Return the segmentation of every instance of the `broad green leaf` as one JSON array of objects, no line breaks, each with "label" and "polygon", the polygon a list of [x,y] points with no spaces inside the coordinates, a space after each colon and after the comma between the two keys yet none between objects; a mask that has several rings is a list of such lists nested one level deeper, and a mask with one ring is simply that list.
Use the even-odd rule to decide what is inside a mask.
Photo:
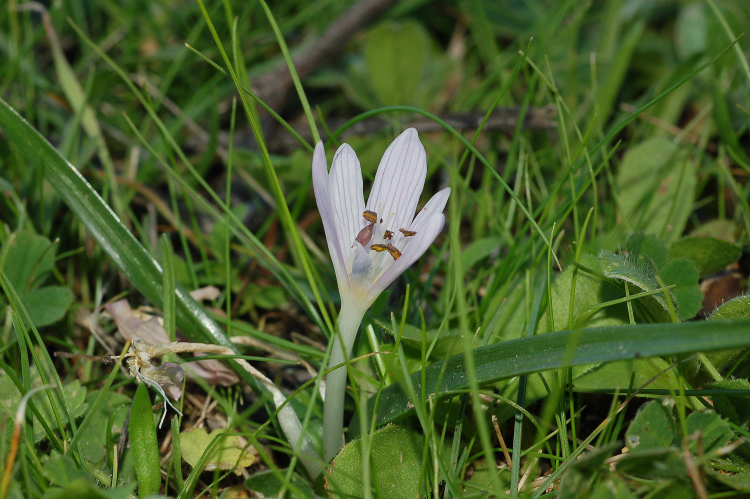
[{"label": "broad green leaf", "polygon": [[600,481],[595,490],[587,497],[590,499],[635,499],[638,497],[632,492],[631,492],[624,480],[617,476],[610,476],[605,480]]},{"label": "broad green leaf", "polygon": [[677,376],[673,369],[669,369],[670,363],[660,358],[638,359],[634,361],[608,363],[596,367],[574,380],[574,387],[581,389],[618,389],[625,392],[630,385],[631,375],[634,372],[633,389],[636,389],[648,383],[648,388],[655,389],[674,389],[678,387],[678,381]]},{"label": "broad green leaf", "polygon": [[55,258],[55,251],[52,244],[48,238],[23,230],[15,233],[15,238],[11,240],[8,250],[4,270],[6,275],[20,295],[39,287],[54,266]]},{"label": "broad green leaf", "polygon": [[702,224],[691,232],[690,231],[689,237],[710,237],[722,240],[731,243],[736,242],[738,237],[742,232],[736,223],[730,220],[722,219],[714,219]]},{"label": "broad green leaf", "polygon": [[[423,491],[421,476],[423,448],[423,439],[422,435],[398,425],[388,425],[370,435],[370,471],[373,482],[381,497],[410,499],[421,496]],[[347,497],[354,498],[363,497],[362,441],[354,440],[345,446],[331,463],[330,474],[326,476],[326,490],[335,497]],[[371,478],[365,475],[365,479]]]},{"label": "broad green leaf", "polygon": [[657,136],[630,148],[623,158],[617,174],[616,180],[619,191],[619,204],[622,210],[622,216],[630,225],[631,230],[657,234],[671,241],[676,239],[682,235],[687,219],[692,210],[693,193],[696,183],[696,165],[686,152],[679,150],[673,141],[661,136]]},{"label": "broad green leaf", "polygon": [[72,292],[67,288],[59,286],[46,286],[41,288],[19,296],[36,328],[50,325],[62,319],[73,301],[74,297]]},{"label": "broad green leaf", "polygon": [[427,32],[421,24],[414,21],[402,23],[385,22],[372,29],[365,39],[364,56],[370,87],[377,97],[377,101],[382,105],[416,105],[416,93],[429,57],[430,44]]},{"label": "broad green leaf", "polygon": [[616,442],[594,450],[583,455],[570,466],[561,479],[559,493],[559,497],[563,499],[572,499],[578,497],[588,497],[591,492],[591,486],[597,483],[591,479],[604,465],[606,460],[621,449],[621,443]]},{"label": "broad green leaf", "polygon": [[[235,435],[219,436],[217,443],[213,445],[203,461],[204,470],[227,470],[231,469],[236,465],[240,467],[248,467],[255,462],[257,455],[255,449],[251,446],[246,447],[244,441]],[[199,462],[211,443],[222,431],[215,431],[210,434],[203,428],[197,428],[180,433],[181,450],[183,459],[194,468]]]},{"label": "broad green leaf", "polygon": [[[604,275],[609,278],[622,280],[634,285],[644,291],[658,291],[662,289],[659,279],[663,281],[664,286],[671,286],[669,293],[678,316],[682,320],[690,319],[700,310],[703,297],[698,282],[698,273],[693,263],[685,258],[668,260],[665,244],[657,238],[636,233],[629,238],[624,249],[615,254],[603,249],[599,255],[600,266]],[[654,301],[660,305],[664,312],[651,309],[656,321],[667,321],[670,307],[663,293],[658,293],[642,299],[646,303]]]},{"label": "broad green leaf", "polygon": [[[721,395],[714,395],[713,400],[713,407],[721,416],[740,426],[745,426],[750,420],[750,399],[747,395],[750,391],[750,382],[746,379],[727,379],[713,382],[708,388],[713,389],[729,390]],[[732,396],[731,390],[737,390],[737,396]]]},{"label": "broad green leaf", "polygon": [[[420,359],[423,342],[427,344],[424,346],[428,349],[434,340],[436,345],[432,348],[431,358],[444,358],[447,356],[453,355],[460,351],[464,341],[463,337],[457,329],[444,330],[441,334],[438,330],[428,330],[423,333],[421,329],[410,324],[404,324],[400,337],[401,344],[408,349],[410,354],[417,352]],[[379,321],[373,321],[384,330],[383,331],[395,341],[396,335],[392,328]],[[481,338],[475,336],[472,341],[475,346],[480,346],[481,342]],[[435,339],[439,332],[439,338]]]},{"label": "broad green leaf", "polygon": [[688,320],[694,317],[701,308],[702,304],[703,296],[698,283],[699,275],[697,270],[692,262],[685,258],[677,258],[672,260],[664,267],[659,271],[659,275],[666,285],[673,285],[670,291],[674,299],[679,319],[684,320]]},{"label": "broad green leaf", "polygon": [[710,467],[706,470],[709,476],[734,490],[746,493],[750,493],[750,469],[746,469],[736,474],[727,474],[714,471]]},{"label": "broad green leaf", "polygon": [[[4,412],[11,417],[15,415],[16,410],[21,399],[21,393],[10,377],[4,374],[0,374],[0,413]],[[63,386],[65,398],[71,410],[70,415],[75,420],[85,413],[88,406],[85,402],[86,394],[86,388],[76,379]],[[39,415],[52,430],[60,427],[54,415],[49,399],[45,397],[37,397],[33,399],[33,403]],[[36,414],[33,417],[33,427],[34,443],[38,443],[48,436]],[[36,371],[32,369],[32,385],[39,384],[40,380]],[[66,415],[61,414],[62,422],[65,426],[68,422]]]},{"label": "broad green leaf", "polygon": [[64,487],[53,487],[48,489],[44,494],[43,499],[69,499],[73,498],[82,499],[128,499],[132,497],[133,490],[135,489],[135,484],[130,484],[119,487],[107,489],[98,486],[93,478],[81,478],[72,481]]},{"label": "broad green leaf", "polygon": [[497,235],[493,237],[488,237],[472,241],[467,247],[462,249],[461,254],[461,269],[467,271],[472,268],[475,264],[499,250],[503,245],[503,239]]},{"label": "broad green leaf", "polygon": [[[74,380],[64,385],[64,396],[67,402],[67,406],[71,408],[70,415],[74,420],[85,414],[88,407],[85,401],[87,390],[78,380]],[[47,398],[38,397],[37,402],[37,406],[41,415],[50,427],[57,428],[56,420],[53,414],[52,408]],[[46,433],[36,417],[34,419],[34,438],[37,443],[47,436]],[[68,423],[67,418],[63,414],[63,423]]]},{"label": "broad green leaf", "polygon": [[[632,259],[625,253],[613,253],[603,249],[599,254],[599,259],[602,272],[607,278],[621,280],[638,287],[643,291],[653,291],[662,289],[656,277],[657,269],[650,259],[639,261]],[[641,301],[648,304],[654,300],[662,310],[652,307],[648,308],[655,316],[650,321],[665,321],[667,317],[665,311],[669,309],[663,294],[658,293],[645,298]]]},{"label": "broad green leaf", "polygon": [[[108,390],[104,395],[103,400],[94,414],[89,425],[85,430],[85,437],[80,439],[81,449],[86,460],[95,464],[100,464],[104,462],[107,455],[107,437],[106,432],[110,416],[115,415],[112,423],[115,430],[122,429],[127,412],[127,405],[131,401],[126,395]],[[86,405],[92,408],[96,399],[101,392],[97,390],[86,394]]]},{"label": "broad green leaf", "polygon": [[[251,491],[263,497],[278,497],[282,489],[283,482],[276,473],[270,470],[264,470],[251,475],[245,482],[245,486]],[[300,491],[304,494],[301,497],[313,499],[315,495],[310,484],[304,481],[299,474],[292,474],[291,483]],[[288,473],[286,469],[279,470],[283,477]]]},{"label": "broad green leaf", "polygon": [[160,458],[158,444],[151,401],[145,383],[139,383],[131,408],[129,424],[131,451],[135,458],[134,462],[138,484],[138,492],[139,498],[144,498],[149,495],[159,493],[161,481]]},{"label": "broad green leaf", "polygon": [[711,314],[710,319],[739,319],[750,318],[750,295],[743,295],[735,298],[721,305]]},{"label": "broad green leaf", "polygon": [[742,250],[736,245],[717,238],[709,237],[685,237],[673,243],[669,252],[670,258],[676,258],[683,257],[692,261],[695,265],[701,277],[717,272],[723,269],[728,265],[738,260]]},{"label": "broad green leaf", "polygon": [[667,264],[669,259],[669,249],[667,245],[664,241],[653,234],[646,234],[642,232],[635,232],[629,236],[624,246],[631,256],[635,258],[640,262],[648,260],[656,266],[656,268],[661,268]]},{"label": "broad green leaf", "polygon": [[[571,297],[573,293],[573,282],[575,276],[575,302],[572,316],[573,322],[572,327],[595,327],[627,324],[628,320],[626,305],[622,303],[601,308],[598,304],[623,297],[624,293],[611,283],[570,265],[553,282],[551,291],[552,301],[552,309],[556,330],[569,329]],[[540,317],[537,328],[537,334],[550,332],[550,322],[549,311],[547,307]],[[597,258],[590,256],[584,256],[579,263],[590,268],[597,266]]]},{"label": "broad green leaf", "polygon": [[[566,366],[574,366],[648,357],[685,354],[735,348],[750,347],[750,335],[746,334],[750,326],[750,320],[702,321],[669,324],[645,324],[594,328],[556,332],[502,342],[472,350],[477,370],[472,374],[480,386],[487,386],[500,380]],[[375,416],[376,424],[380,425],[401,419],[412,414],[416,403],[421,403],[422,375],[426,379],[425,393],[439,395],[469,389],[469,378],[464,366],[464,353],[429,366],[410,375],[417,397],[412,401],[400,384],[392,384],[367,401],[368,418]],[[358,415],[350,423],[350,437],[359,436]]]},{"label": "broad green leaf", "polygon": [[626,444],[630,450],[639,452],[671,447],[675,442],[679,441],[678,427],[672,413],[672,405],[667,403],[670,399],[666,398],[649,402],[641,407],[627,430],[625,440]]},{"label": "broad green leaf", "polygon": [[691,57],[705,53],[707,46],[707,37],[708,17],[706,5],[701,2],[696,1],[681,8],[677,17],[674,33],[675,41],[674,46],[677,53],[681,59],[687,59]]},{"label": "broad green leaf", "polygon": [[695,411],[689,414],[686,420],[687,433],[689,437],[699,430],[701,436],[702,442],[700,450],[696,442],[691,442],[691,449],[695,452],[701,452],[710,453],[725,445],[735,437],[734,433],[730,425],[725,421],[714,411],[707,410],[703,411]]},{"label": "broad green leaf", "polygon": [[[490,492],[490,496],[501,497],[508,489],[510,482],[507,470],[497,470],[497,464],[494,459],[488,464],[487,459],[478,459],[471,463],[474,472],[465,486],[467,490],[475,491]],[[493,490],[493,474],[501,486],[502,490]]]},{"label": "broad green leaf", "polygon": [[89,476],[85,471],[78,468],[72,457],[68,456],[57,455],[52,457],[43,464],[43,473],[52,485],[65,486],[72,482],[82,478],[87,479]]}]

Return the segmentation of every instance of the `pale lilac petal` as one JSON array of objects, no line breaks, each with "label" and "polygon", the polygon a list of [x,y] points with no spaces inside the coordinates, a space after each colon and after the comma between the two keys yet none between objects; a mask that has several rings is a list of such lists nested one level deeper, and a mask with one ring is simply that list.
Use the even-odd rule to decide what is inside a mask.
[{"label": "pale lilac petal", "polygon": [[154,367],[142,368],[148,371],[144,374],[151,380],[158,384],[164,391],[168,395],[174,399],[179,399],[182,395],[182,386],[184,378],[184,372],[181,366],[175,363],[165,362],[159,367]]},{"label": "pale lilac petal", "polygon": [[[202,378],[211,384],[217,384],[223,386],[230,386],[239,382],[237,375],[229,368],[216,359],[207,359],[199,361],[190,362],[183,364],[189,375]],[[196,357],[201,355],[196,353]]]},{"label": "pale lilac petal", "polygon": [[105,304],[105,309],[111,314],[117,325],[119,332],[126,341],[132,337],[141,338],[147,345],[156,345],[171,342],[163,326],[156,317],[145,318],[142,312],[133,310],[126,299],[122,299],[115,302]]},{"label": "pale lilac petal", "polygon": [[367,205],[367,209],[375,212],[383,219],[387,229],[395,232],[400,228],[404,228],[413,219],[424,184],[427,169],[426,164],[426,154],[415,129],[410,128],[397,137],[385,152],[378,168]]},{"label": "pale lilac petal", "polygon": [[342,244],[342,253],[346,254],[360,231],[366,224],[363,214],[365,207],[363,192],[363,183],[360,163],[353,149],[347,144],[343,144],[336,153],[333,160],[329,178],[330,193],[333,206],[334,221]]},{"label": "pale lilac petal", "polygon": [[353,245],[354,249],[354,261],[353,261],[351,274],[354,276],[359,276],[372,277],[373,269],[371,260],[368,253],[360,243],[355,241]]},{"label": "pale lilac petal", "polygon": [[400,275],[422,256],[442,230],[444,223],[444,216],[441,212],[425,218],[424,223],[421,224],[421,230],[417,235],[410,237],[408,242],[407,251],[402,250],[402,256],[391,265],[378,279],[372,286],[368,294],[371,298],[374,301],[381,292],[386,288]]},{"label": "pale lilac petal", "polygon": [[451,188],[445,188],[434,195],[428,202],[419,212],[407,229],[418,233],[427,222],[429,218],[438,213],[442,213],[449,198],[451,192]]},{"label": "pale lilac petal", "polygon": [[312,168],[313,184],[316,201],[324,227],[326,238],[334,268],[339,284],[347,282],[347,275],[345,263],[346,257],[346,253],[342,250],[342,246],[335,223],[334,210],[329,187],[329,178],[327,164],[323,144],[321,140],[316,146],[313,157]]}]

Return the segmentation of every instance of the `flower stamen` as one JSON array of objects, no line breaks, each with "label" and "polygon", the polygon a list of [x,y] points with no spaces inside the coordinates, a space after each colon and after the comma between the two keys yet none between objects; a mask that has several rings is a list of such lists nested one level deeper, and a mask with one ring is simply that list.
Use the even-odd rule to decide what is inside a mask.
[{"label": "flower stamen", "polygon": [[364,247],[369,243],[372,237],[373,230],[374,226],[374,223],[370,223],[360,231],[354,241],[361,243],[360,244]]},{"label": "flower stamen", "polygon": [[403,237],[409,237],[413,236],[417,234],[416,231],[412,231],[401,228],[401,229],[398,230],[405,236]]},{"label": "flower stamen", "polygon": [[392,256],[394,260],[398,260],[403,254],[394,246],[390,243],[386,244],[387,245],[381,244],[371,244],[370,249],[375,251],[379,253],[384,251],[388,251],[388,253]]},{"label": "flower stamen", "polygon": [[384,237],[384,239],[391,240],[392,240],[394,234],[393,232],[389,230],[385,230]]},{"label": "flower stamen", "polygon": [[[377,220],[377,213],[369,210],[365,210],[363,213],[363,218],[369,222],[374,224]],[[382,224],[382,219],[381,222]]]}]

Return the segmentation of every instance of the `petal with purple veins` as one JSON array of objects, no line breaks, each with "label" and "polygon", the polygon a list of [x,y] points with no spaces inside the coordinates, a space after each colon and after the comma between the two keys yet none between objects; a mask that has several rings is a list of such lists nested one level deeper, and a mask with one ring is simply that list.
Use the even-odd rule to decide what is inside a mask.
[{"label": "petal with purple veins", "polygon": [[367,209],[376,212],[383,220],[387,229],[395,232],[400,228],[405,226],[414,216],[424,184],[427,170],[425,149],[419,140],[418,135],[415,129],[409,128],[393,141],[384,154],[377,171],[372,189],[367,204]]}]

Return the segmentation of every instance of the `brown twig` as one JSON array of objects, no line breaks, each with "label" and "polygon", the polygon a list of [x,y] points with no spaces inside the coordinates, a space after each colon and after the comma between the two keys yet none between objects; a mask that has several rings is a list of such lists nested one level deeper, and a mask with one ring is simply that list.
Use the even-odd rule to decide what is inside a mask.
[{"label": "brown twig", "polygon": [[[326,62],[341,53],[350,39],[359,31],[376,20],[387,10],[396,3],[396,0],[361,0],[355,4],[339,18],[330,25],[319,39],[309,47],[299,52],[293,59],[294,66],[300,78],[305,77]],[[293,81],[285,61],[281,60],[276,68],[258,77],[252,82],[258,96],[272,108],[277,109],[283,104],[289,91],[293,88]]]},{"label": "brown twig", "polygon": [[497,416],[493,414],[492,417],[492,422],[497,436],[506,461],[508,468],[512,467],[512,461],[506,445],[498,424]]}]

